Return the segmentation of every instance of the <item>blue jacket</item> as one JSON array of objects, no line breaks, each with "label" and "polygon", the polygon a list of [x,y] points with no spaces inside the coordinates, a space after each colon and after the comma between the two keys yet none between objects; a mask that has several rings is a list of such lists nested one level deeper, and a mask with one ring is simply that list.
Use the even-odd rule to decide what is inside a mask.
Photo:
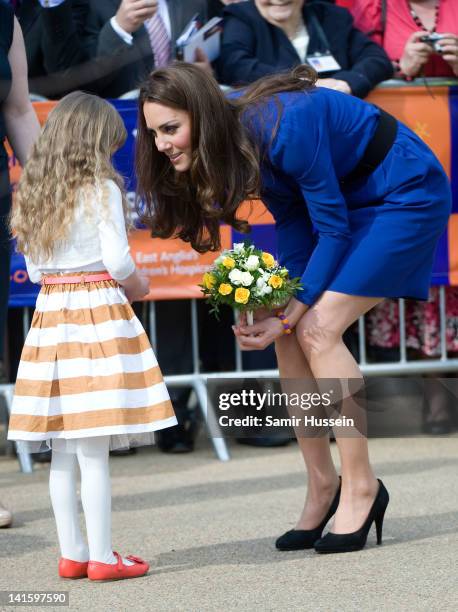
[{"label": "blue jacket", "polygon": [[[247,108],[242,120],[261,147],[261,197],[275,219],[278,255],[281,263],[288,268],[292,277],[300,276],[303,287],[297,298],[310,306],[327,289],[350,294],[382,297],[411,296],[423,299],[428,287],[436,241],[444,229],[450,210],[450,193],[447,179],[439,163],[427,146],[405,126],[399,124],[396,140],[385,158],[373,172],[366,177],[347,184],[341,182],[355,167],[361,159],[375,131],[380,111],[374,106],[351,96],[325,88],[314,88],[307,92],[282,93],[267,99],[261,108],[257,105]],[[273,135],[280,111],[281,119]]]},{"label": "blue jacket", "polygon": [[[218,66],[219,80],[229,85],[239,85],[251,83],[264,76],[286,70],[302,63],[294,47],[281,29],[272,25],[263,18],[252,1],[248,1],[227,6],[224,11],[224,27],[221,53]],[[354,95],[363,98],[380,82],[390,78],[393,73],[391,62],[383,49],[354,27],[351,15],[346,9],[326,2],[314,2],[310,4],[306,2],[303,9],[303,15],[310,38],[308,52],[325,51],[323,44],[310,19],[311,15],[315,15],[321,26],[328,41],[330,50],[343,69],[319,75],[323,77],[331,77],[348,82]]]}]

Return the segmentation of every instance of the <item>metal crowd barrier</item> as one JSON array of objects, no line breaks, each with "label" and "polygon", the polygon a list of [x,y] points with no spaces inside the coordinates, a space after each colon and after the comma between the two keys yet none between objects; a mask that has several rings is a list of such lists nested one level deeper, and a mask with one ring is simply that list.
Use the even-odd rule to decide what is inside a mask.
[{"label": "metal crowd barrier", "polygon": [[[439,290],[440,338],[441,354],[439,358],[422,360],[408,358],[406,340],[405,299],[399,299],[399,315],[400,335],[399,360],[371,363],[367,359],[367,342],[365,330],[365,316],[361,317],[358,322],[359,364],[363,375],[380,376],[389,376],[446,372],[458,370],[458,359],[449,357],[447,352],[446,331],[445,286],[441,286]],[[193,371],[187,374],[168,376],[164,377],[166,384],[170,386],[189,386],[193,387],[198,398],[200,408],[206,422],[215,422],[215,419],[207,420],[207,412],[214,410],[211,400],[206,392],[207,381],[211,379],[226,378],[266,378],[279,377],[278,369],[268,370],[242,370],[242,354],[235,339],[235,370],[209,373],[201,372],[199,360],[199,338],[197,318],[197,301],[192,299],[191,308],[191,331],[192,337]],[[230,458],[226,443],[219,429],[209,430],[217,457],[224,462]],[[156,327],[155,302],[149,302],[150,326],[149,331],[153,346],[157,346],[156,339]]]},{"label": "metal crowd barrier", "polygon": [[[278,369],[244,370],[242,366],[242,353],[235,339],[235,369],[231,371],[209,372],[201,372],[199,353],[199,335],[197,311],[197,299],[192,299],[191,304],[191,325],[192,371],[186,374],[174,375],[164,375],[164,382],[170,387],[191,387],[194,391],[216,455],[222,461],[229,461],[230,455],[226,442],[217,423],[217,419],[208,419],[208,413],[214,411],[207,389],[207,382],[212,379],[225,378],[273,378],[279,375]],[[363,375],[378,376],[390,376],[458,371],[458,358],[449,357],[447,349],[446,328],[445,287],[440,286],[439,291],[440,340],[441,355],[437,358],[419,359],[409,359],[406,342],[405,299],[399,299],[399,322],[400,330],[399,359],[395,361],[380,361],[369,363],[367,357],[367,342],[365,330],[365,316],[361,317],[358,322],[359,364]],[[149,338],[157,354],[156,312],[155,302],[151,300],[148,304],[149,318]],[[17,452],[22,472],[32,472],[32,464],[29,454]],[[4,396],[9,412],[13,393],[13,385],[0,385],[0,393]],[[23,331],[25,337],[30,326],[30,312],[28,308],[23,308]]]},{"label": "metal crowd barrier", "polygon": [[[31,456],[27,453],[20,449],[20,447],[16,444],[15,444],[17,456],[19,461],[20,467],[22,472],[27,473],[31,473],[33,470],[33,466]],[[4,399],[6,404],[7,410],[7,416],[9,416],[11,410],[11,406],[13,397],[14,385],[10,384],[2,384],[0,387],[0,394]]]},{"label": "metal crowd barrier", "polygon": [[439,290],[440,341],[440,357],[424,359],[408,359],[406,337],[405,300],[399,298],[399,328],[400,336],[399,349],[400,357],[398,361],[367,363],[364,317],[360,318],[358,322],[359,340],[359,365],[364,375],[388,376],[401,375],[449,372],[458,370],[458,358],[452,358],[448,356],[446,332],[446,312],[445,287],[440,285]]}]

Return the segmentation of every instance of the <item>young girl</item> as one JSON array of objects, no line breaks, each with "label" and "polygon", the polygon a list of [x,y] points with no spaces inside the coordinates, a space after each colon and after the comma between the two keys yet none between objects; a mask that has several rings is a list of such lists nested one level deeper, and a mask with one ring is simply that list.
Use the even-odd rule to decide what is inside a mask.
[{"label": "young girl", "polygon": [[[42,284],[31,328],[26,339],[18,372],[8,438],[22,442],[31,453],[51,447],[50,491],[62,557],[59,562],[59,576],[66,578],[87,577],[92,580],[124,579],[145,575],[149,565],[135,556],[123,558],[111,548],[111,498],[108,460],[110,449],[153,443],[153,431],[175,425],[176,420],[162,376],[147,336],[129,303],[148,294],[148,282],[139,276],[129,252],[125,222],[126,201],[122,189],[122,180],[111,164],[111,157],[124,143],[127,135],[121,118],[109,103],[95,96],[75,91],[63,99],[50,114],[21,177],[11,224],[17,237],[18,249],[24,253],[30,280]],[[79,529],[76,489],[76,466],[78,462],[81,474],[81,496],[87,530],[88,548]]]}]

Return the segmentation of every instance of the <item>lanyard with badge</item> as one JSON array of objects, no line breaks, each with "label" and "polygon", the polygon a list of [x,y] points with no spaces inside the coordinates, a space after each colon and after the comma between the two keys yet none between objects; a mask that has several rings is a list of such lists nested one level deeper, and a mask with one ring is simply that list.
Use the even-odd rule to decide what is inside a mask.
[{"label": "lanyard with badge", "polygon": [[311,23],[319,38],[321,43],[322,51],[315,52],[306,56],[306,62],[319,74],[334,71],[341,70],[341,67],[329,49],[328,41],[321,25],[315,15],[310,15],[309,23]]}]

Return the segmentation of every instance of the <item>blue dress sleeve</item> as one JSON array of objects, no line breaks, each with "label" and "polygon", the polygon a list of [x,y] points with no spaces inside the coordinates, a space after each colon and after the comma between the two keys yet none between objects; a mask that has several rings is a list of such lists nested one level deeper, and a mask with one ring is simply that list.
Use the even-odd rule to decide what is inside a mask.
[{"label": "blue dress sleeve", "polygon": [[[340,263],[350,244],[351,238],[346,204],[335,171],[330,149],[330,136],[326,120],[325,101],[314,101],[312,95],[305,94],[299,103],[297,97],[294,104],[285,104],[279,128],[270,150],[270,156],[273,166],[294,180],[299,188],[311,220],[316,241],[301,279],[303,289],[297,296],[299,300],[311,306],[330,284]],[[284,243],[290,239],[288,232],[280,232],[277,238],[280,250],[289,251]],[[300,231],[300,227],[291,229],[291,233]]]}]

